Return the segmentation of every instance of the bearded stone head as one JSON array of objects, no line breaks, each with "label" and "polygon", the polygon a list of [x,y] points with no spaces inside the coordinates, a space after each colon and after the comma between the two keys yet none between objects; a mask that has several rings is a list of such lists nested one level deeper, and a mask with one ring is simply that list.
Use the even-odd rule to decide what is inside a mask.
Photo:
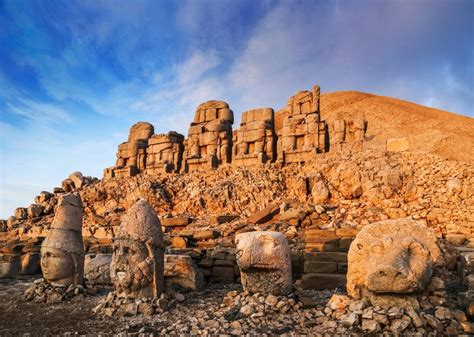
[{"label": "bearded stone head", "polygon": [[369,297],[375,294],[409,294],[424,290],[431,279],[433,268],[441,262],[441,254],[432,230],[420,223],[410,219],[400,219],[383,221],[364,226],[350,246],[348,258],[347,291],[353,298]]},{"label": "bearded stone head", "polygon": [[163,271],[164,263],[164,246],[160,222],[154,210],[145,200],[141,199],[132,206],[122,220],[120,227],[118,236],[114,239],[112,260],[110,267],[110,275],[118,296],[121,297],[138,298],[147,297],[158,297],[162,292],[164,285]]}]

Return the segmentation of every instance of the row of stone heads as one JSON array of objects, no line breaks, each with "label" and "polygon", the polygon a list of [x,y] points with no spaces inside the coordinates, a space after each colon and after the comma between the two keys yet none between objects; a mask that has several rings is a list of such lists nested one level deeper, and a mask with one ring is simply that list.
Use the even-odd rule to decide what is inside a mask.
[{"label": "row of stone heads", "polygon": [[[415,296],[424,290],[430,282],[434,268],[442,264],[441,252],[433,231],[424,224],[410,219],[403,219],[378,222],[365,226],[358,234],[350,247],[348,257],[347,290],[349,295],[357,299],[367,297],[371,302],[385,296]],[[127,212],[122,219],[119,232],[114,239],[110,273],[116,296],[126,298],[157,298],[164,290],[164,252],[165,248],[160,221],[153,207],[141,198]],[[292,292],[293,286],[290,250],[287,239],[282,233],[270,231],[258,231],[238,234],[235,239],[237,263],[240,269],[241,281],[244,291],[285,295]],[[83,211],[80,197],[75,194],[66,194],[60,197],[57,210],[50,231],[41,248],[41,265],[44,278],[51,285],[69,286],[82,284],[84,275],[84,255],[81,232]]]}]

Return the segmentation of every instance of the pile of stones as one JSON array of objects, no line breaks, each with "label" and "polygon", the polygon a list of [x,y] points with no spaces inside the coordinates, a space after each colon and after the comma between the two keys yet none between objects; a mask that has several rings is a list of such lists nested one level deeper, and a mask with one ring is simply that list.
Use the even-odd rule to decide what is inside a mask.
[{"label": "pile of stones", "polygon": [[135,316],[142,314],[147,317],[151,317],[153,315],[162,313],[175,307],[178,301],[180,302],[184,300],[184,295],[178,293],[176,294],[168,294],[164,293],[157,299],[146,297],[140,299],[121,297],[117,296],[117,292],[110,292],[93,310],[94,313],[101,315],[112,317]]},{"label": "pile of stones", "polygon": [[24,292],[24,299],[29,302],[42,303],[52,303],[50,304],[60,303],[65,301],[82,299],[84,296],[97,294],[97,288],[86,281],[84,285],[72,285],[67,286],[63,285],[53,285],[47,282],[43,277],[34,281]]},{"label": "pile of stones", "polygon": [[[473,325],[468,320],[465,313],[461,310],[448,308],[444,306],[431,307],[430,309],[414,308],[410,306],[404,307],[384,307],[371,305],[369,301],[365,300],[352,300],[348,296],[336,294],[330,300],[324,310],[326,317],[322,319],[328,327],[332,325],[337,326],[341,326],[353,332],[376,333],[406,334],[423,333],[423,334],[431,332],[452,335],[463,333],[473,333]],[[334,323],[327,323],[331,321]]]},{"label": "pile of stones", "polygon": [[305,305],[301,302],[300,302],[295,294],[291,294],[287,296],[277,296],[270,294],[253,293],[253,295],[247,291],[239,292],[234,290],[229,292],[223,299],[221,307],[231,309],[227,311],[227,315],[236,315],[240,317],[245,317],[256,318],[280,313],[283,314],[296,311]]}]

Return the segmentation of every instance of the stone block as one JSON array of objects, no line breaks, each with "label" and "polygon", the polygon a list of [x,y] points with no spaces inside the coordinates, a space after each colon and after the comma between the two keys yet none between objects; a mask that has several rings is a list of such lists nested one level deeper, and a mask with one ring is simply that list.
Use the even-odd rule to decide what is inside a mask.
[{"label": "stone block", "polygon": [[343,263],[347,263],[347,255],[346,253],[338,252],[308,252],[304,254],[305,261],[313,261],[330,262]]},{"label": "stone block", "polygon": [[338,264],[333,262],[329,262],[309,261],[305,261],[304,266],[304,273],[337,273],[338,269]]},{"label": "stone block", "polygon": [[184,216],[176,216],[178,217],[166,218],[160,220],[162,226],[167,227],[178,227],[185,226],[191,223],[191,218]]},{"label": "stone block", "polygon": [[279,213],[280,207],[279,209],[279,205],[275,204],[271,204],[269,205],[263,209],[258,211],[250,216],[246,221],[252,224],[259,224],[264,223],[272,219],[275,215]]},{"label": "stone block", "polygon": [[305,289],[323,290],[326,289],[334,289],[343,286],[346,282],[346,276],[342,274],[335,274],[313,273],[304,274],[301,280],[301,286]]},{"label": "stone block", "polygon": [[198,241],[212,239],[216,238],[219,236],[219,232],[214,230],[206,230],[202,231],[194,232],[193,237],[194,239]]},{"label": "stone block", "polygon": [[84,275],[86,279],[90,282],[94,284],[111,284],[112,282],[110,276],[110,265],[112,258],[112,254],[102,254],[86,254],[84,261]]},{"label": "stone block", "polygon": [[40,265],[40,260],[41,256],[39,253],[31,252],[23,255],[22,254],[21,261],[21,265],[19,273],[21,275],[32,275],[39,274],[41,270]]},{"label": "stone block", "polygon": [[229,266],[213,266],[212,271],[212,277],[221,278],[233,279],[234,277],[234,268]]},{"label": "stone block", "polygon": [[204,281],[203,276],[200,270],[193,261],[189,255],[165,255],[164,266],[165,285],[172,288],[178,286],[185,289],[196,291],[200,291],[204,286]]}]

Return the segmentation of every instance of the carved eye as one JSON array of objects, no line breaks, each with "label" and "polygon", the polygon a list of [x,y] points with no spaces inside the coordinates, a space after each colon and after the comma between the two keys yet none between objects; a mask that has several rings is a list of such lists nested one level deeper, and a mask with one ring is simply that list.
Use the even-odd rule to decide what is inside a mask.
[{"label": "carved eye", "polygon": [[419,242],[415,241],[414,241],[412,242],[411,242],[408,248],[410,252],[420,251],[424,251],[424,247]]},{"label": "carved eye", "polygon": [[364,246],[360,243],[358,243],[357,246],[358,249],[361,250],[362,250]]},{"label": "carved eye", "polygon": [[371,246],[371,251],[374,253],[381,253],[383,252],[383,248],[382,245],[378,244]]}]

